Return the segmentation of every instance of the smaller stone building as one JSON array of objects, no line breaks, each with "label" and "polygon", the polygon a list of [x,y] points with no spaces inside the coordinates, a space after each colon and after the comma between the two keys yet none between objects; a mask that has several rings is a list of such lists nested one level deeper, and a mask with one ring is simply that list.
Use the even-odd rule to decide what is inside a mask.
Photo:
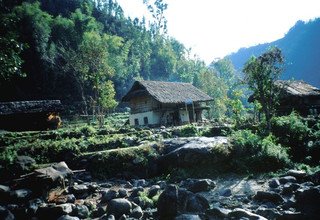
[{"label": "smaller stone building", "polygon": [[[311,115],[320,115],[320,89],[317,88],[303,81],[297,80],[277,80],[275,83],[280,90],[280,96],[279,105],[277,111],[278,115],[285,115],[290,114],[293,110],[297,111],[300,115],[304,116]],[[248,102],[254,102],[254,95],[250,96]]]},{"label": "smaller stone building", "polygon": [[202,114],[203,110],[208,110],[207,102],[213,100],[212,98],[189,83],[166,82],[160,81],[136,81],[126,95],[122,98],[122,102],[128,102],[131,109],[131,113],[129,118],[130,124],[135,126],[146,125],[154,126],[165,125],[177,125],[202,121]]}]

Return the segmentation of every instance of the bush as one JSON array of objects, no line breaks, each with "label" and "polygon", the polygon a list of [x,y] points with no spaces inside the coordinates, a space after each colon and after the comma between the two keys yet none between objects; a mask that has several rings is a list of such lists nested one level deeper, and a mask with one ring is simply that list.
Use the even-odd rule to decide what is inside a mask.
[{"label": "bush", "polygon": [[257,135],[253,133],[249,130],[240,130],[235,132],[231,135],[232,147],[231,151],[232,159],[231,163],[233,168],[241,172],[246,171],[257,171],[261,172],[268,171],[273,171],[287,166],[290,164],[290,160],[285,148],[284,148],[279,144],[277,144],[274,136],[270,135],[264,138]]},{"label": "bush", "polygon": [[312,133],[306,122],[303,121],[303,118],[293,111],[289,116],[274,117],[271,122],[272,124],[272,132],[278,139],[280,144],[288,148],[289,149],[289,153],[294,161],[302,161],[307,155],[307,149],[308,143],[310,139],[311,133]]},{"label": "bush", "polygon": [[192,124],[188,124],[190,125],[186,125],[181,127],[180,128],[177,134],[177,135],[181,137],[190,137],[199,136],[199,134],[198,130],[196,126]]}]

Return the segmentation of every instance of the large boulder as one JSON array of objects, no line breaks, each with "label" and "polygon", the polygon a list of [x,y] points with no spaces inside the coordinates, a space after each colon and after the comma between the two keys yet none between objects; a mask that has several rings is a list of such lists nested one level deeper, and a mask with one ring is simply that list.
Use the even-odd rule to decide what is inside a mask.
[{"label": "large boulder", "polygon": [[196,194],[184,189],[180,189],[175,185],[170,185],[160,194],[157,207],[160,219],[172,219],[179,214],[187,213],[191,213],[200,214],[205,212],[209,207],[209,203],[203,196]]},{"label": "large boulder", "polygon": [[258,201],[265,202],[271,202],[275,204],[280,204],[285,201],[284,200],[278,193],[273,192],[257,191],[256,195],[253,198]]},{"label": "large boulder", "polygon": [[108,204],[107,210],[108,214],[112,214],[113,215],[117,218],[118,218],[125,214],[126,215],[130,214],[132,208],[132,204],[127,199],[121,198],[115,198],[117,199],[112,199]]},{"label": "large boulder", "polygon": [[312,187],[308,189],[298,190],[296,194],[296,203],[295,207],[304,214],[305,214],[307,219],[317,219],[320,215],[320,211],[319,207],[320,201],[320,186],[316,186],[318,187]]},{"label": "large boulder", "polygon": [[227,137],[214,137],[210,138],[204,137],[189,137],[191,138],[168,139],[164,141],[164,146],[162,150],[163,155],[158,159],[158,168],[161,170],[165,170],[169,168],[178,167],[186,168],[190,167],[194,167],[195,164],[199,165],[204,164],[217,162],[224,158],[220,157],[215,157],[212,152],[217,146],[226,145],[226,148],[229,143]]}]

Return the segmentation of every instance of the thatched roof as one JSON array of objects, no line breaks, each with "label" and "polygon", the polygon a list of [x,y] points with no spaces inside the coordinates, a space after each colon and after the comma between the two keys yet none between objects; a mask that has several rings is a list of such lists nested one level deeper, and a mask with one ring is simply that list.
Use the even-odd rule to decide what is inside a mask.
[{"label": "thatched roof", "polygon": [[[320,99],[320,89],[317,88],[301,80],[278,80],[274,83],[280,88],[281,92],[280,97],[282,99],[297,97],[301,98],[306,97],[319,97]],[[254,94],[248,98],[248,102],[253,102],[255,99]]]},{"label": "thatched roof", "polygon": [[214,100],[212,98],[200,90],[189,83],[166,82],[160,81],[136,81],[132,87],[129,91],[122,99],[123,102],[128,102],[134,97],[138,97],[150,95],[155,99],[161,103],[169,104],[172,103],[183,103],[192,101],[193,102],[201,102]]},{"label": "thatched roof", "polygon": [[317,88],[303,81],[299,80],[294,80],[296,81],[290,80],[279,80],[275,83],[281,87],[284,93],[283,95],[288,96],[298,96],[302,97],[307,96],[320,96],[320,89]]},{"label": "thatched roof", "polygon": [[6,102],[0,102],[0,115],[6,115],[24,113],[29,113],[50,112],[56,112],[61,110],[62,108],[60,100],[38,100],[36,101],[26,101]]}]

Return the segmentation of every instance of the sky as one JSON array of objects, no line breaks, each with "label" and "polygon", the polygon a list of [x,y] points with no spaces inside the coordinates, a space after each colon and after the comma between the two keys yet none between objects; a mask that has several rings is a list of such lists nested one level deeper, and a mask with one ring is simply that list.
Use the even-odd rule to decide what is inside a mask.
[{"label": "sky", "polygon": [[[221,58],[241,48],[274,41],[283,37],[298,20],[308,21],[320,16],[320,0],[164,0],[168,5],[165,15],[168,21],[168,34],[182,43],[188,48],[192,48],[192,51],[208,64],[217,58]],[[141,18],[144,16],[148,17],[148,12],[142,0],[117,0],[123,9],[126,15],[132,18],[136,17]]]}]

